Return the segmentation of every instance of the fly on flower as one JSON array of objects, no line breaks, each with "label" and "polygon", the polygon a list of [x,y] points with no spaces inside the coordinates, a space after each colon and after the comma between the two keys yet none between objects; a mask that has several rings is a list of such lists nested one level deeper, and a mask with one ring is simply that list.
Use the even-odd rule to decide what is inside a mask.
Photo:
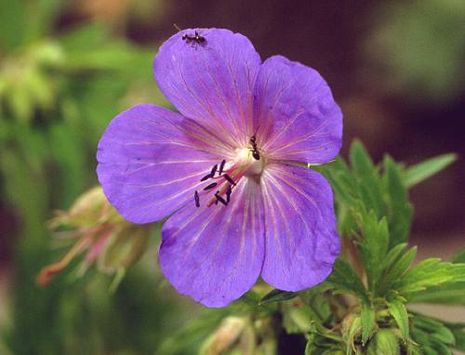
[{"label": "fly on flower", "polygon": [[[297,291],[320,284],[331,272],[340,247],[336,227],[332,192],[328,183],[319,173],[304,167],[302,163],[321,164],[332,160],[340,150],[342,138],[342,114],[327,84],[315,70],[280,56],[274,56],[262,61],[249,40],[243,35],[224,29],[188,29],[175,34],[162,45],[154,61],[154,74],[160,88],[179,113],[149,104],[137,105],[121,113],[112,120],[99,142],[97,175],[108,199],[125,218],[134,223],[149,223],[169,217],[162,229],[162,241],[159,254],[162,271],[178,292],[188,295],[207,306],[221,307],[238,298],[254,285],[259,276],[276,288],[289,291]],[[198,32],[206,39],[203,46],[195,49],[185,44],[184,35]]]}]

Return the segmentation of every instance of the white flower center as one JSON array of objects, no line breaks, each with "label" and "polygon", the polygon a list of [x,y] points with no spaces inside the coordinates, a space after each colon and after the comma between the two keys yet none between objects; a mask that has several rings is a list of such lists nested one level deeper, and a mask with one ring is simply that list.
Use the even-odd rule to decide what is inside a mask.
[{"label": "white flower center", "polygon": [[253,152],[250,147],[244,147],[236,149],[235,156],[235,162],[238,167],[238,170],[243,171],[243,175],[246,176],[260,175],[265,167],[265,157],[262,155],[255,155],[260,158],[258,159],[255,158]]}]

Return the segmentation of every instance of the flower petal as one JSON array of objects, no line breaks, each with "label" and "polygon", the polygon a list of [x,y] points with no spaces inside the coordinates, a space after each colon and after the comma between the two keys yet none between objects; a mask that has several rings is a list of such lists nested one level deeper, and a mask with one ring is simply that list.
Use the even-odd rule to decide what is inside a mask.
[{"label": "flower petal", "polygon": [[193,204],[187,206],[178,212],[165,223],[162,230],[162,244],[160,250],[160,263],[163,273],[179,293],[191,296],[197,301],[209,307],[222,307],[241,296],[254,285],[260,273],[263,262],[264,252],[264,234],[262,198],[257,183],[253,180],[246,181],[243,179],[235,188],[231,196],[231,202],[226,206],[220,204],[206,207],[206,202],[201,201],[201,207],[196,209]]},{"label": "flower petal", "polygon": [[339,252],[340,243],[336,228],[332,191],[327,181],[318,173],[312,170],[300,167],[290,166],[284,166],[275,164],[267,167],[261,182],[264,197],[266,234],[265,239],[266,249],[262,277],[269,284],[279,289],[289,291],[297,291],[314,286],[322,282],[331,273],[334,262]]},{"label": "flower petal", "polygon": [[324,163],[334,158],[339,152],[342,142],[342,114],[340,109],[333,99],[330,89],[318,72],[297,62],[293,62],[281,56],[273,56],[266,60],[261,67],[255,87],[255,100],[254,115],[255,125],[260,128],[256,140],[265,142],[262,148],[270,159],[287,160],[311,163]]},{"label": "flower petal", "polygon": [[[253,87],[261,62],[260,57],[249,40],[243,35],[224,29],[188,29],[175,34],[162,45],[154,61],[154,74],[161,90],[165,95],[184,116],[194,119],[214,132],[222,132],[230,145],[236,142],[246,143],[249,134],[253,108]],[[196,43],[195,41],[183,40],[183,35],[194,35],[195,31],[206,39],[204,43]]]},{"label": "flower petal", "polygon": [[191,139],[179,129],[185,125],[186,120],[183,116],[153,105],[137,105],[121,113],[112,120],[99,142],[97,156],[98,163],[97,170],[98,177],[106,196],[115,208],[128,220],[135,223],[146,223],[159,220],[169,215],[188,201],[192,199],[195,188],[200,185],[200,178],[207,173],[219,158],[209,153],[196,150]]}]

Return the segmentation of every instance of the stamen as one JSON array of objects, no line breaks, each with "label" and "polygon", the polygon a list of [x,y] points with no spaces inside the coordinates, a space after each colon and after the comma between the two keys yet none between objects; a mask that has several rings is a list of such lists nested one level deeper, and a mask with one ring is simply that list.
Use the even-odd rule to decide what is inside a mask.
[{"label": "stamen", "polygon": [[197,191],[195,191],[194,196],[195,204],[197,208],[200,207],[200,200],[199,195]]},{"label": "stamen", "polygon": [[227,190],[226,193],[226,203],[229,203],[230,202],[230,198],[232,191],[231,185],[229,185]]},{"label": "stamen", "polygon": [[226,162],[226,160],[222,160],[222,162],[220,164],[218,172],[218,175],[221,175],[223,172],[224,167]]},{"label": "stamen", "polygon": [[210,174],[212,178],[213,178],[217,170],[217,164],[215,164],[212,168],[211,172]]},{"label": "stamen", "polygon": [[231,185],[235,186],[236,184],[234,180],[227,174],[224,174],[223,176]]},{"label": "stamen", "polygon": [[214,187],[218,185],[216,184],[218,183],[214,182],[210,184],[203,189],[204,191],[214,188]]},{"label": "stamen", "polygon": [[220,191],[217,191],[214,196],[216,197],[216,201],[215,203],[221,202],[222,204],[226,206],[228,203],[219,195]]},{"label": "stamen", "polygon": [[212,173],[210,173],[206,175],[200,179],[201,182],[205,181],[213,177],[211,174]]}]

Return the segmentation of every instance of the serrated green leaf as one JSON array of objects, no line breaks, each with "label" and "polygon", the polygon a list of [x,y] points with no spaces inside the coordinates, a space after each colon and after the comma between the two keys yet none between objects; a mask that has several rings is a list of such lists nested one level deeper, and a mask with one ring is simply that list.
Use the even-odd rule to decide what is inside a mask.
[{"label": "serrated green leaf", "polygon": [[400,348],[398,339],[396,335],[390,330],[386,329],[382,329],[378,331],[374,337],[373,341],[370,342],[367,353],[369,355],[382,355],[386,354],[393,355],[400,355]]},{"label": "serrated green leaf", "polygon": [[383,268],[384,270],[383,275],[379,284],[378,292],[382,295],[386,294],[391,290],[395,284],[407,271],[411,265],[416,255],[417,250],[416,246],[406,251],[405,251],[405,244],[400,244],[401,247],[399,249],[395,248],[391,249],[386,258],[387,261]]},{"label": "serrated green leaf", "polygon": [[448,325],[448,326],[454,337],[455,343],[453,347],[458,350],[465,351],[465,332],[463,328],[465,327],[461,326],[458,326]]},{"label": "serrated green leaf", "polygon": [[429,340],[433,340],[433,338],[438,341],[448,345],[451,345],[455,343],[455,339],[453,334],[449,328],[444,324],[440,321],[427,316],[417,314],[413,318],[413,324],[415,329],[419,329],[429,335]]},{"label": "serrated green leaf", "polygon": [[452,352],[448,346],[442,342],[437,340],[433,337],[431,339],[432,348],[436,350],[436,354],[447,355],[452,355]]},{"label": "serrated green leaf", "polygon": [[388,194],[387,198],[388,215],[390,238],[390,246],[392,247],[400,243],[403,243],[407,241],[411,223],[412,212],[412,208],[409,202],[407,190],[403,183],[400,167],[387,155],[384,160],[384,166],[385,176],[384,178],[385,188]]},{"label": "serrated green leaf", "polygon": [[385,259],[381,262],[383,270],[391,268],[398,259],[402,255],[405,250],[407,246],[407,244],[406,243],[402,243],[397,245],[391,249],[389,251]]},{"label": "serrated green leaf", "polygon": [[421,291],[415,293],[409,296],[409,301],[412,302],[428,303],[437,304],[461,305],[465,305],[465,282],[452,282],[437,286],[429,287]]},{"label": "serrated green leaf", "polygon": [[392,316],[396,322],[399,328],[401,334],[404,339],[409,339],[409,322],[407,310],[404,303],[397,299],[387,303],[389,312]]},{"label": "serrated green leaf", "polygon": [[465,264],[453,264],[448,262],[444,262],[437,258],[431,258],[423,260],[419,263],[395,283],[394,287],[400,292],[404,294],[409,294],[421,291],[428,287],[438,286],[442,284],[460,282],[465,281]]},{"label": "serrated green leaf", "polygon": [[350,293],[358,297],[366,303],[369,303],[369,299],[364,286],[357,273],[353,269],[351,265],[342,259],[339,258],[336,262],[332,273],[326,281],[334,287],[335,292],[342,293]]},{"label": "serrated green leaf", "polygon": [[405,173],[405,185],[410,188],[427,179],[433,175],[443,170],[453,163],[457,158],[457,154],[449,153],[434,157],[415,165],[408,168]]},{"label": "serrated green leaf", "polygon": [[278,289],[274,289],[267,294],[259,301],[259,305],[278,302],[286,301],[294,298],[300,295],[296,292],[292,292],[284,291]]},{"label": "serrated green leaf", "polygon": [[370,337],[372,333],[375,326],[375,310],[371,306],[366,304],[362,304],[361,311],[361,317],[362,339],[362,344],[365,345]]},{"label": "serrated green leaf", "polygon": [[375,167],[368,153],[362,144],[356,140],[351,146],[349,155],[352,168],[353,174],[357,181],[358,189],[360,195],[367,209],[368,210],[373,209],[378,217],[381,217],[384,213],[384,204],[382,196],[382,187],[381,180]]},{"label": "serrated green leaf", "polygon": [[379,222],[373,210],[368,213],[358,213],[358,225],[362,232],[363,237],[360,243],[361,258],[367,275],[369,289],[374,290],[382,271],[382,264],[379,260],[384,260],[388,250],[389,238],[387,220],[383,217]]}]

